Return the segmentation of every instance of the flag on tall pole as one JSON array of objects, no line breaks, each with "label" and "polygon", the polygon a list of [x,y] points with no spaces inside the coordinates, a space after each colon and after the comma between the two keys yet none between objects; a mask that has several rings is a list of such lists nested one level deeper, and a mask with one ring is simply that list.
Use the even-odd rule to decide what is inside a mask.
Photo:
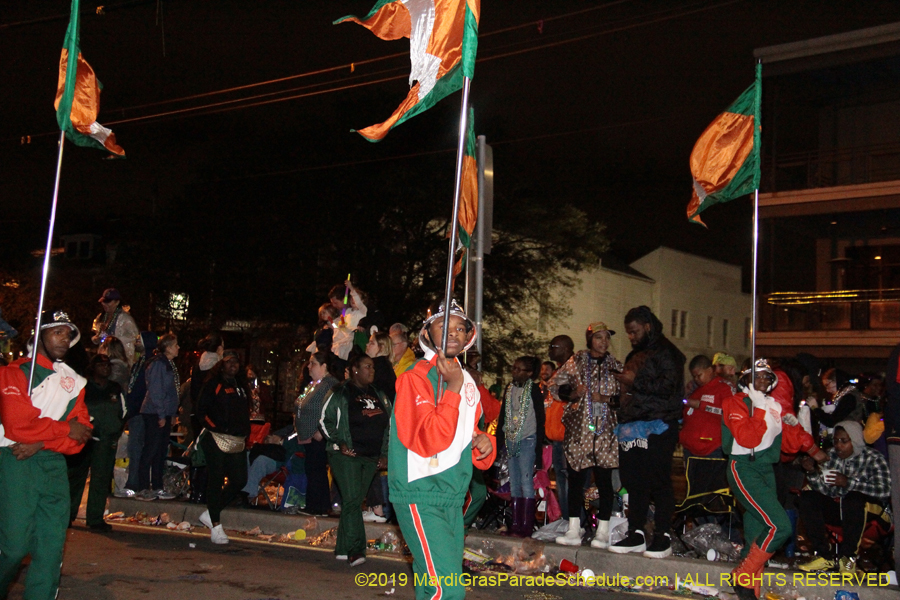
[{"label": "flag on tall pole", "polygon": [[462,271],[462,265],[467,253],[471,248],[472,237],[476,226],[478,214],[478,168],[476,156],[476,137],[474,131],[474,111],[470,106],[467,127],[462,173],[462,186],[461,199],[458,212],[458,222],[457,233],[462,253],[458,261],[454,266],[454,277]]},{"label": "flag on tall pole", "polygon": [[395,40],[405,37],[410,39],[411,70],[409,80],[411,88],[406,98],[386,121],[357,131],[370,142],[380,141],[394,127],[434,106],[439,101],[462,87],[464,77],[473,78],[477,44],[478,25],[480,16],[480,0],[379,0],[370,12],[361,18],[351,15],[335,20],[335,24],[351,21],[362,25],[384,40]]},{"label": "flag on tall pole", "polygon": [[67,138],[77,145],[105,150],[120,158],[125,156],[124,150],[117,145],[114,133],[97,122],[100,106],[100,94],[102,86],[90,65],[83,58],[80,51],[80,13],[79,0],[72,0],[70,20],[64,41],[59,66],[58,88],[54,106],[57,112],[57,120],[61,131],[65,132]]},{"label": "flag on tall pole", "polygon": [[690,221],[705,226],[699,216],[700,212],[715,204],[729,201],[743,195],[748,194],[759,188],[760,176],[761,91],[761,64],[757,64],[755,82],[707,127],[696,143],[690,157],[690,165],[693,178],[693,194],[687,209],[687,216]]}]

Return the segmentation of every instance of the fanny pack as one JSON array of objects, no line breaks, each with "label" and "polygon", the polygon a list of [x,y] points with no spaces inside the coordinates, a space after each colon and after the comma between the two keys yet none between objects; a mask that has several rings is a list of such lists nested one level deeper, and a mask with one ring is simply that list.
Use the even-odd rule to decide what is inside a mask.
[{"label": "fanny pack", "polygon": [[210,431],[216,444],[221,451],[228,454],[238,453],[244,450],[245,446],[245,437],[214,432]]}]

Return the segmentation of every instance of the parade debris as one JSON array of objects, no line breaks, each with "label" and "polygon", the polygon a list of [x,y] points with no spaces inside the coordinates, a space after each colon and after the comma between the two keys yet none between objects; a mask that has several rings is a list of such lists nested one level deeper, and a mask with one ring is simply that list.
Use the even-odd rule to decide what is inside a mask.
[{"label": "parade debris", "polygon": [[736,561],[740,560],[740,549],[727,538],[719,525],[712,523],[708,523],[692,529],[683,534],[681,538],[685,545],[691,548],[701,556],[706,556],[710,549],[715,550],[714,560]]}]

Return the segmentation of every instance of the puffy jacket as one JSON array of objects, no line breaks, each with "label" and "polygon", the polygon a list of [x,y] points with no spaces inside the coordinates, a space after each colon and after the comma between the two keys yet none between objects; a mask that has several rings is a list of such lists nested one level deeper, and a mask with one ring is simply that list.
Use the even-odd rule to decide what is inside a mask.
[{"label": "puffy jacket", "polygon": [[635,378],[629,394],[622,400],[618,418],[620,424],[635,421],[649,421],[658,419],[669,423],[677,421],[682,417],[683,403],[685,355],[662,334],[645,349],[631,352],[626,359],[626,371],[631,364],[638,366]]}]

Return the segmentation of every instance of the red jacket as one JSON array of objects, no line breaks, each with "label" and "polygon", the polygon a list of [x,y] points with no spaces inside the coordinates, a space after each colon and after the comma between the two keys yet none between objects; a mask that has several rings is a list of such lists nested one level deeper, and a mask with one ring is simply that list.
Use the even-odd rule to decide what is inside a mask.
[{"label": "red jacket", "polygon": [[683,412],[683,424],[680,434],[680,444],[694,455],[705,456],[721,447],[722,411],[722,404],[723,400],[733,395],[731,388],[725,379],[717,377],[707,384],[695,390],[688,399],[700,400],[700,407],[692,408],[686,405]]}]

